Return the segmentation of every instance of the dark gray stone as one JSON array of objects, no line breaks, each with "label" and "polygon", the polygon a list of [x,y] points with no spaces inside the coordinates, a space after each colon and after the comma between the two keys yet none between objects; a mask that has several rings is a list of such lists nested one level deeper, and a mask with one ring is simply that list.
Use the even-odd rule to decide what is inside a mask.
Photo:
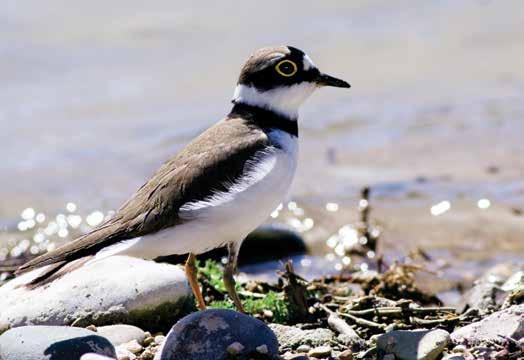
[{"label": "dark gray stone", "polygon": [[396,330],[380,335],[377,339],[377,349],[382,353],[389,353],[394,354],[397,359],[404,360],[435,360],[443,351],[449,341],[449,333],[441,329],[433,330]]},{"label": "dark gray stone", "polygon": [[111,343],[105,338],[89,330],[80,328],[61,326],[25,326],[9,330],[0,336],[0,359],[5,360],[71,360],[78,359],[84,354],[93,353],[103,355],[110,357],[116,357],[115,349]]},{"label": "dark gray stone", "polygon": [[247,359],[250,355],[258,359],[278,359],[278,342],[272,331],[261,321],[250,316],[230,310],[220,309],[211,309],[194,313],[183,318],[174,325],[168,334],[156,359],[165,360],[191,360],[230,359],[232,348],[241,352],[235,356]]}]

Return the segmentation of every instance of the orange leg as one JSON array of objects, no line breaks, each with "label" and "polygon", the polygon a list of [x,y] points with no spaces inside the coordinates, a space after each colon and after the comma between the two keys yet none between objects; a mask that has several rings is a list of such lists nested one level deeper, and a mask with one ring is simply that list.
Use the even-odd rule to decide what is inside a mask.
[{"label": "orange leg", "polygon": [[196,258],[194,254],[190,253],[185,264],[185,269],[186,275],[194,295],[197,301],[198,307],[201,310],[205,310],[206,306],[197,280],[197,276],[198,270],[196,266]]}]

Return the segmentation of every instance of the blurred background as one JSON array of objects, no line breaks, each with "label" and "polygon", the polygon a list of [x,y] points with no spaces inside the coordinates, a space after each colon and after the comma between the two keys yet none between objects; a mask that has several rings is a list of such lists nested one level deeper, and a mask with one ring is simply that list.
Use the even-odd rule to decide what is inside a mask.
[{"label": "blurred background", "polygon": [[370,219],[380,238],[379,251],[391,260],[419,248],[448,270],[443,277],[473,277],[497,261],[524,261],[524,177],[524,40],[524,5],[523,1],[454,0],[411,1],[399,0],[219,2],[143,1],[26,1],[4,0],[0,12],[0,151],[0,261],[48,250],[99,223],[115,209],[163,162],[203,130],[227,114],[240,66],[254,49],[280,43],[298,47],[307,52],[321,70],[351,82],[351,90],[324,89],[313,95],[300,112],[301,160],[290,198],[268,221],[287,224],[303,236],[313,258],[322,259],[320,270],[337,269],[348,263],[338,245],[360,241],[350,226],[358,220],[360,189],[370,186]]}]

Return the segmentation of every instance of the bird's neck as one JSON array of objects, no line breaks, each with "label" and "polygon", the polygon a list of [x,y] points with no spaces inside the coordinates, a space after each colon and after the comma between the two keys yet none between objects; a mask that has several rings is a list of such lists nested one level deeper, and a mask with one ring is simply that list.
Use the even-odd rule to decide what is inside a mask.
[{"label": "bird's neck", "polygon": [[241,102],[237,102],[233,101],[234,105],[228,116],[230,118],[240,117],[253,124],[265,130],[280,130],[296,137],[298,136],[298,129],[297,118],[291,119],[276,112],[262,107],[248,104]]},{"label": "bird's neck", "polygon": [[233,97],[233,103],[241,103],[259,107],[275,112],[291,120],[296,120],[298,116],[298,112],[299,108],[306,99],[314,91],[315,86],[306,82],[288,86],[280,86],[272,89],[264,90],[258,90],[255,86],[247,84],[237,84]]}]

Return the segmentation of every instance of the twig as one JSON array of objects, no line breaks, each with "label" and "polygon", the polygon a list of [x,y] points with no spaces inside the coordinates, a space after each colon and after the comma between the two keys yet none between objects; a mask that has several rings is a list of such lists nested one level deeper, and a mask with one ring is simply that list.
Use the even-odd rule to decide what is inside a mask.
[{"label": "twig", "polygon": [[360,318],[349,314],[338,312],[338,315],[348,318],[355,322],[356,324],[371,328],[382,330],[384,330],[386,326],[387,325],[380,324],[376,322]]}]

